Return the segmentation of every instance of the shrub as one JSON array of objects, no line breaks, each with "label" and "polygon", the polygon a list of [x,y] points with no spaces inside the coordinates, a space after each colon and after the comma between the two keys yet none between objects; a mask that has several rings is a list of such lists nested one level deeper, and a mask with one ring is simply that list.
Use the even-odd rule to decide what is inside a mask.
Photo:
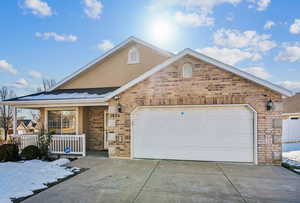
[{"label": "shrub", "polygon": [[41,154],[41,158],[46,160],[49,159],[49,148],[51,141],[52,137],[52,133],[50,133],[43,135],[39,135],[38,140],[38,144]]},{"label": "shrub", "polygon": [[19,149],[18,151],[18,146],[15,144],[4,144],[0,146],[0,161],[17,161],[19,158],[18,153]]},{"label": "shrub", "polygon": [[25,160],[30,160],[39,158],[41,154],[40,151],[41,150],[37,147],[38,146],[30,145],[26,147],[22,150],[21,154],[21,158]]}]

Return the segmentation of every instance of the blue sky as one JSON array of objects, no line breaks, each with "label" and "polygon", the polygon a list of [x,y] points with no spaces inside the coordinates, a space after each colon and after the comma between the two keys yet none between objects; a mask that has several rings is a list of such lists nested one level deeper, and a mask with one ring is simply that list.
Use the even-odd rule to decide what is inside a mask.
[{"label": "blue sky", "polygon": [[294,0],[285,1],[279,0],[141,0],[62,0],[58,1],[50,0],[9,0],[0,2],[0,86],[7,86],[15,90],[18,95],[34,93],[44,78],[59,80],[81,67],[130,36],[135,36],[149,42],[171,51],[176,52],[188,47],[204,53],[275,83],[280,84],[294,91],[300,91],[300,1]]}]

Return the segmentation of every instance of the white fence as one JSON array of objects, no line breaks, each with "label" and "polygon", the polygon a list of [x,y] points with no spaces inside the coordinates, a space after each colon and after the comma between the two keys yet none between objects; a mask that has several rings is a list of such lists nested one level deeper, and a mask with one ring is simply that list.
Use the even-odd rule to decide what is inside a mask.
[{"label": "white fence", "polygon": [[81,135],[53,135],[52,137],[52,141],[50,145],[50,149],[51,153],[58,154],[80,154],[84,156],[86,155],[86,144],[85,135],[83,134]]},{"label": "white fence", "polygon": [[283,134],[282,141],[285,142],[300,142],[300,118],[296,119],[292,119],[290,118],[286,120],[283,120]]},{"label": "white fence", "polygon": [[[52,137],[50,145],[50,152],[54,154],[73,154],[85,156],[86,154],[86,143],[85,134],[81,134],[83,135],[52,135]],[[38,135],[18,135],[14,137],[17,139],[18,143],[20,143],[19,146],[21,150],[25,148],[26,146],[33,145],[37,146],[38,144]]]}]

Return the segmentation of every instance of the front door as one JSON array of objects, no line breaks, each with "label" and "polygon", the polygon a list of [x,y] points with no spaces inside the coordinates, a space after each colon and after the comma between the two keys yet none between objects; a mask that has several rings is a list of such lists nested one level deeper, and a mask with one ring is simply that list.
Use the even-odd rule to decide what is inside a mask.
[{"label": "front door", "polygon": [[87,131],[86,136],[87,150],[101,150],[105,149],[104,146],[104,117],[105,107],[102,107],[94,106],[92,107],[88,107],[86,108],[87,112]]}]

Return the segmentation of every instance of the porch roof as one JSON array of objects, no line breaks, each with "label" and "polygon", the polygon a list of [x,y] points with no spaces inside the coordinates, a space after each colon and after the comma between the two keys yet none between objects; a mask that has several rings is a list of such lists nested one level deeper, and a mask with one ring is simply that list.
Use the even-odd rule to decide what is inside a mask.
[{"label": "porch roof", "polygon": [[3,101],[3,103],[14,105],[15,105],[22,104],[20,105],[29,104],[56,104],[54,103],[63,104],[74,104],[78,103],[82,104],[87,103],[103,102],[105,97],[107,96],[114,91],[120,87],[104,87],[102,88],[90,88],[68,89],[62,89],[54,90],[47,92],[43,92],[14,98]]},{"label": "porch roof", "polygon": [[106,87],[104,88],[92,88],[72,89],[61,89],[55,90],[48,92],[42,92],[38,93],[10,99],[4,101],[23,101],[44,100],[54,100],[75,99],[86,99],[103,98],[109,94],[110,93],[119,88],[120,87]]}]

